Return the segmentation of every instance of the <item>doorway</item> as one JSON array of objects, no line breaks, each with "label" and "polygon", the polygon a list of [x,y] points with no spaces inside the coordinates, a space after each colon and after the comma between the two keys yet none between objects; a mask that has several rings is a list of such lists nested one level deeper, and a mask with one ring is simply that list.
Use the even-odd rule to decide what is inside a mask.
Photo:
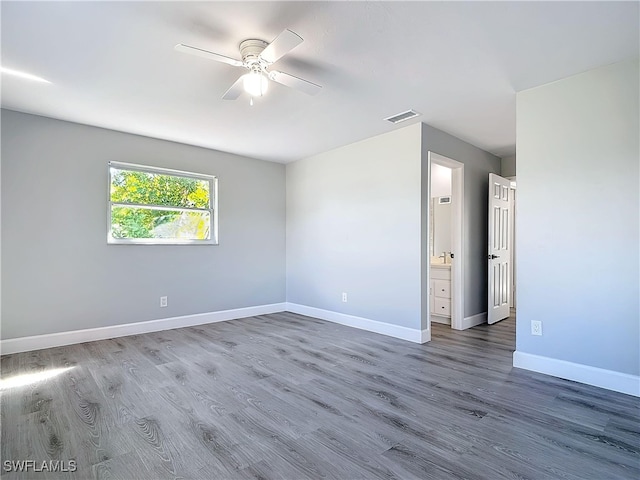
[{"label": "doorway", "polygon": [[464,164],[455,160],[429,151],[428,156],[429,179],[427,200],[431,203],[426,210],[429,229],[428,242],[429,262],[427,262],[427,281],[429,288],[429,304],[426,309],[428,329],[431,330],[431,322],[446,323],[453,329],[462,330],[464,315],[464,286],[463,271],[464,260],[463,237],[464,174]]}]

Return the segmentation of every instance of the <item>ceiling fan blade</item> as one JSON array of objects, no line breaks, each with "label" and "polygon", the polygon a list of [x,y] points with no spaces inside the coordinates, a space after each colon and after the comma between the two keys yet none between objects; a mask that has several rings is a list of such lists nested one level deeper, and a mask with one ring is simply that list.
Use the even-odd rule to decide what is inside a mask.
[{"label": "ceiling fan blade", "polygon": [[282,72],[276,71],[269,72],[270,79],[276,82],[303,92],[310,95],[316,95],[322,88],[321,86],[295,76]]},{"label": "ceiling fan blade", "polygon": [[263,51],[259,57],[269,63],[274,63],[283,56],[298,45],[304,41],[298,34],[290,30],[286,29],[276,37]]},{"label": "ceiling fan blade", "polygon": [[181,52],[203,57],[206,58],[234,66],[243,66],[243,62],[223,55],[218,54],[196,47],[190,46],[183,44],[178,44],[174,47],[177,51]]},{"label": "ceiling fan blade", "polygon": [[244,92],[243,80],[244,74],[226,91],[222,98],[225,100],[235,100]]}]

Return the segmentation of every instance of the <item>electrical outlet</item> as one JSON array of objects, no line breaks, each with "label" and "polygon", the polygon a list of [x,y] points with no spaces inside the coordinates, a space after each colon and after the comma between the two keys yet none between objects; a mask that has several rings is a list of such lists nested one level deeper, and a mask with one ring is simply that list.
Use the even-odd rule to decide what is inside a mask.
[{"label": "electrical outlet", "polygon": [[542,336],[542,321],[532,320],[531,323],[531,334],[534,335],[538,336]]},{"label": "electrical outlet", "polygon": [[347,294],[348,293],[344,292],[342,294],[342,302],[345,302],[345,304],[348,300]]},{"label": "electrical outlet", "polygon": [[161,296],[160,299],[160,307],[167,307],[168,303],[168,297],[166,296]]}]

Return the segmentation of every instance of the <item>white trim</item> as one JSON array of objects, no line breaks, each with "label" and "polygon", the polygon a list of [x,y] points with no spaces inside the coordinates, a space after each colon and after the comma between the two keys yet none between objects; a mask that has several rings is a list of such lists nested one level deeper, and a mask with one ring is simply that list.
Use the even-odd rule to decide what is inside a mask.
[{"label": "white trim", "polygon": [[141,322],[55,333],[23,337],[0,340],[0,351],[3,355],[99,340],[193,326],[230,320],[285,311],[285,303],[272,304],[248,307],[167,318]]},{"label": "white trim", "polygon": [[[509,233],[511,242],[510,247],[510,266],[509,270],[510,282],[509,289],[510,287],[510,308],[515,309],[516,307],[516,281],[517,269],[515,264],[516,256],[516,230],[515,226],[516,220],[516,215],[517,191],[512,179],[510,190],[511,194],[510,199],[510,231]],[[510,178],[515,180],[515,176]]]},{"label": "white trim", "polygon": [[461,327],[460,330],[464,330],[487,322],[487,312],[483,312],[469,317],[465,317],[461,323]]},{"label": "white trim", "polygon": [[413,329],[356,316],[322,309],[293,303],[286,303],[286,310],[293,313],[309,316],[351,327],[385,335],[417,343],[424,343],[430,341],[431,334],[429,329],[423,330]]},{"label": "white trim", "polygon": [[640,376],[632,375],[605,369],[522,352],[516,350],[513,354],[513,366],[516,367],[582,383],[640,397]]}]

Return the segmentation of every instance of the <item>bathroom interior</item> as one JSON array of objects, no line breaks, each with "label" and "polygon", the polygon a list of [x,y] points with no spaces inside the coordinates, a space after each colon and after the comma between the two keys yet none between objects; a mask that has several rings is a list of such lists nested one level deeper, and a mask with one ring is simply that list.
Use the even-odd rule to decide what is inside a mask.
[{"label": "bathroom interior", "polygon": [[432,322],[451,325],[451,309],[452,291],[451,287],[452,217],[451,199],[452,191],[452,169],[433,163],[431,167],[430,232],[429,236],[431,263],[429,284],[430,288],[430,310]]}]

